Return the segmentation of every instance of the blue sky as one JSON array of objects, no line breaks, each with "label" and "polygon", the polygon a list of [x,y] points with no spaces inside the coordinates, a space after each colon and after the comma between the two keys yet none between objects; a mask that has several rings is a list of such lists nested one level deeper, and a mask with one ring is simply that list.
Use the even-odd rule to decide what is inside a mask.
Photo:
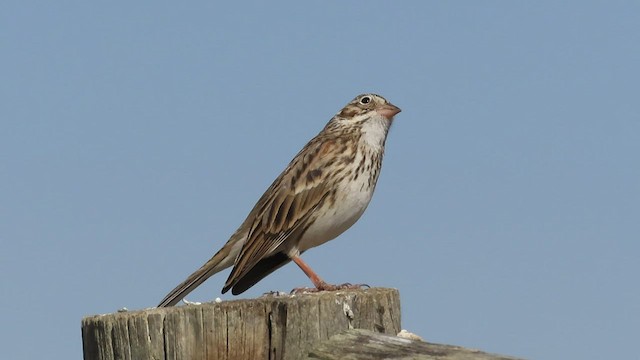
[{"label": "blue sky", "polygon": [[[340,238],[304,254],[304,258],[326,281],[364,283],[401,290],[403,327],[430,340],[534,359],[635,358],[640,316],[639,258],[640,210],[640,6],[638,2],[555,1],[258,2],[238,4],[146,2],[93,3],[65,1],[61,2],[5,2],[0,8],[0,270],[4,324],[0,331],[3,358],[12,359],[40,358],[44,348],[55,359],[81,358],[80,320],[85,315],[152,306],[214,253],[242,221],[254,203],[295,154],[343,106],[360,92],[377,92],[401,108],[389,136],[385,161],[374,199],[362,219]],[[290,263],[242,295],[248,297],[310,284],[302,272]],[[205,302],[220,295],[226,272],[212,278],[187,298]]]}]

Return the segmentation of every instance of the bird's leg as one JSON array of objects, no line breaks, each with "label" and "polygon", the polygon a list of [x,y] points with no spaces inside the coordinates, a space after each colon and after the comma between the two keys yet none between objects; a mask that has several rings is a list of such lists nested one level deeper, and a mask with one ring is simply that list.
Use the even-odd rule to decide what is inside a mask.
[{"label": "bird's leg", "polygon": [[347,283],[340,285],[334,285],[327,283],[323,280],[299,257],[295,255],[292,259],[309,278],[315,286],[315,289],[311,288],[297,288],[292,290],[293,293],[305,292],[322,291],[331,291],[347,289],[358,289],[364,286],[369,287],[368,285],[362,284],[358,284],[354,285]]},{"label": "bird's leg", "polygon": [[323,280],[300,258],[300,257],[296,256],[292,259],[308,277],[312,282],[318,291],[327,290],[332,290],[333,285],[328,284]]}]

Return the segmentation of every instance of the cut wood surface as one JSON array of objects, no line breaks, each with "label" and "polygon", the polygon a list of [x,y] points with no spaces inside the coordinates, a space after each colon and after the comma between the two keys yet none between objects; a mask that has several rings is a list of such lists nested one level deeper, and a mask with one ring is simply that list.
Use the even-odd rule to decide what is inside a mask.
[{"label": "cut wood surface", "polygon": [[228,301],[167,308],[156,308],[132,312],[123,312],[85,317],[82,321],[83,351],[85,360],[142,359],[302,359],[307,356],[312,345],[348,329],[364,329],[379,333],[396,334],[400,331],[400,301],[398,290],[383,288],[365,289],[278,296],[265,296],[257,299]]},{"label": "cut wood surface", "polygon": [[411,340],[395,336],[382,334],[360,329],[346,331],[333,336],[328,340],[322,341],[310,350],[308,359],[321,360],[378,360],[382,359],[407,360],[518,360],[515,358],[501,355],[491,354],[476,350],[449,345],[435,344],[417,340]]}]

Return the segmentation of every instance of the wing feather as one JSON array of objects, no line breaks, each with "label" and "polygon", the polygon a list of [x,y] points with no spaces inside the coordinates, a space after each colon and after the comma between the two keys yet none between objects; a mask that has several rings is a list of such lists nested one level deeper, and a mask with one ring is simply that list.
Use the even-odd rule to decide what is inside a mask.
[{"label": "wing feather", "polygon": [[322,205],[331,192],[326,180],[326,176],[321,176],[327,173],[324,168],[327,162],[327,153],[337,145],[335,139],[327,139],[315,138],[298,153],[306,156],[296,156],[286,169],[274,182],[261,198],[254,208],[245,222],[250,222],[250,230],[246,241],[236,260],[235,265],[223,289],[223,293],[231,288],[253,269],[260,261],[280,252],[285,241],[298,242],[304,231],[295,231],[301,227],[306,231],[306,224],[313,220],[312,216],[315,210]]}]

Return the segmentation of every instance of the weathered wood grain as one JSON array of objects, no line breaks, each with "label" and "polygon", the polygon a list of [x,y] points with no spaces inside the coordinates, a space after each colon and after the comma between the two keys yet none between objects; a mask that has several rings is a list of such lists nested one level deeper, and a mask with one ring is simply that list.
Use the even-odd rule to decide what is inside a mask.
[{"label": "weathered wood grain", "polygon": [[516,360],[516,358],[488,353],[477,350],[468,349],[456,346],[429,343],[417,340],[411,340],[390,335],[382,334],[360,329],[346,331],[333,336],[329,339],[316,344],[310,351],[308,359],[321,360],[379,360],[383,359],[404,360]]},{"label": "weathered wood grain", "polygon": [[317,293],[288,296],[269,296],[248,300],[238,300],[168,308],[90,316],[82,320],[83,351],[85,360],[148,359],[299,359],[306,357],[311,346],[318,342],[347,329],[365,329],[382,333],[395,334],[400,331],[400,298],[396,289],[373,288],[369,289]]}]

